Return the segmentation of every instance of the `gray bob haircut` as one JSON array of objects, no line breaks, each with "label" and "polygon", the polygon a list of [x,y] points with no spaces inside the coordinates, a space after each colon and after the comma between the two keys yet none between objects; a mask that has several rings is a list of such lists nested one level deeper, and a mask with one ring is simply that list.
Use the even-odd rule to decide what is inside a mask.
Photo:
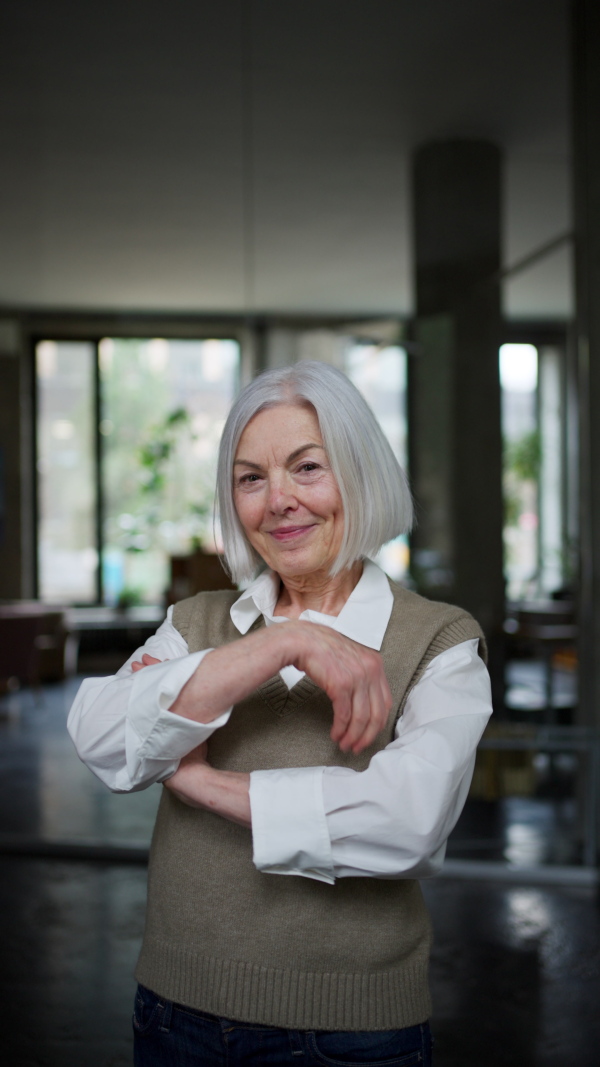
[{"label": "gray bob haircut", "polygon": [[283,404],[311,405],[316,413],[325,449],[342,498],[345,522],[344,536],[338,556],[331,570],[332,577],[359,559],[375,555],[384,543],[407,531],[412,526],[412,501],[406,477],[369,406],[345,374],[329,365],[315,361],[303,361],[289,367],[265,372],[250,383],[239,395],[228,416],[221,439],[217,472],[217,503],[227,567],[234,581],[239,582],[253,577],[263,561],[248,542],[238,518],[233,500],[233,465],[242,433],[252,418],[263,410]]}]

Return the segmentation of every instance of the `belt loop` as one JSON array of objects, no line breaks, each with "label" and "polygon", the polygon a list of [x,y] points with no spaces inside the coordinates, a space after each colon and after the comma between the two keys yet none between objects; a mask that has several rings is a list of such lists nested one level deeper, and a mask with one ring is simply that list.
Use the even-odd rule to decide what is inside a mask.
[{"label": "belt loop", "polygon": [[159,1028],[161,1032],[170,1033],[173,1004],[170,1000],[165,1000],[161,998],[160,1008],[162,1009],[161,1014],[161,1022]]},{"label": "belt loop", "polygon": [[291,1055],[295,1057],[304,1056],[304,1041],[303,1043],[301,1032],[296,1030],[287,1030],[290,1044]]}]

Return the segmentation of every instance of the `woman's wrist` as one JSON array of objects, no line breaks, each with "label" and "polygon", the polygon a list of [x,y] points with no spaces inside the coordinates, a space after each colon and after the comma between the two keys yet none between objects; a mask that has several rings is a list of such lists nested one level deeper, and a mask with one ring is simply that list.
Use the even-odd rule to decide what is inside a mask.
[{"label": "woman's wrist", "polygon": [[278,625],[274,628],[270,628],[269,632],[275,629],[280,640],[279,649],[279,658],[276,672],[289,665],[295,665],[300,656],[303,645],[303,640],[307,630],[312,624],[296,620],[292,620]]},{"label": "woman's wrist", "polygon": [[251,827],[251,812],[249,795],[250,783],[250,774],[239,772],[223,771],[208,766],[208,773],[204,776],[201,788],[202,796],[202,806],[208,810],[223,817],[247,827]]},{"label": "woman's wrist", "polygon": [[174,714],[208,725],[264,682],[296,659],[298,643],[305,624],[286,622],[273,627],[263,628],[232,643],[209,651],[181,690],[170,709]]},{"label": "woman's wrist", "polygon": [[164,786],[190,806],[202,808],[206,806],[205,800],[209,788],[208,779],[213,769],[207,762],[203,761],[194,762],[193,767],[185,759],[180,762],[178,770],[169,778],[164,781]]},{"label": "woman's wrist", "polygon": [[174,775],[164,783],[166,788],[188,806],[204,809],[247,827],[251,827],[251,813],[249,795],[250,775],[246,773],[219,770],[204,761],[189,761],[183,760]]}]

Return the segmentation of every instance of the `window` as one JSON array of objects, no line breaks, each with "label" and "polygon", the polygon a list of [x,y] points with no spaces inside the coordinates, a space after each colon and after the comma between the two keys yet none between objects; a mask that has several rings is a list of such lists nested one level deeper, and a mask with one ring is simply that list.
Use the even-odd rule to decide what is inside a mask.
[{"label": "window", "polygon": [[502,422],[504,447],[505,559],[508,599],[513,600],[547,597],[559,590],[568,578],[568,557],[565,528],[565,475],[564,464],[566,424],[564,408],[563,353],[555,346],[535,346],[531,344],[504,344],[500,350],[500,372],[502,392]]},{"label": "window", "polygon": [[94,411],[95,346],[90,343],[43,341],[36,348],[37,394],[37,445],[38,495],[38,580],[42,598],[47,601],[90,602],[96,599],[98,559],[96,523],[95,427]]},{"label": "window", "polygon": [[84,603],[159,602],[168,583],[169,555],[186,553],[199,544],[214,550],[213,499],[217,447],[224,422],[238,385],[239,343],[228,339],[183,340],[106,338],[98,343],[44,340],[37,344],[38,426],[39,593],[42,599]]}]

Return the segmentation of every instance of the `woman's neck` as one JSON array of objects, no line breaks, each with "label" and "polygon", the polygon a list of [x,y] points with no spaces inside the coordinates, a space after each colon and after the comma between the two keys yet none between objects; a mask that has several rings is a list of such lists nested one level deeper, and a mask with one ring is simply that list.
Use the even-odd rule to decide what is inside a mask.
[{"label": "woman's neck", "polygon": [[363,561],[358,561],[334,577],[327,574],[314,574],[281,578],[281,589],[273,614],[296,620],[305,610],[312,610],[327,615],[338,616],[361,577],[363,570]]}]

